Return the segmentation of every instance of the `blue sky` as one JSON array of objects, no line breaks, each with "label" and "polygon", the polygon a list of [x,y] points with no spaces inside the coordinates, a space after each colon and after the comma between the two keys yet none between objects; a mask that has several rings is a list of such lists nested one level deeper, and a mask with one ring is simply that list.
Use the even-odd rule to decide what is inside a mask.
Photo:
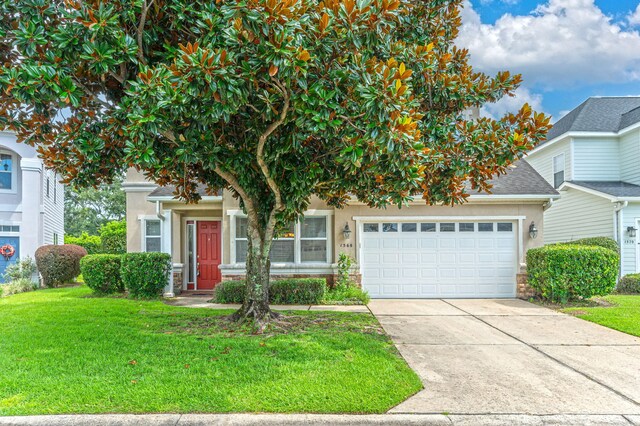
[{"label": "blue sky", "polygon": [[640,95],[640,0],[466,0],[462,15],[463,25],[458,44],[470,49],[472,63],[479,70],[490,73],[505,69],[523,74],[524,82],[515,99],[506,99],[495,105],[489,105],[483,110],[486,114],[496,116],[515,109],[524,102],[528,102],[536,108],[552,115],[555,121],[590,96],[619,96]]}]

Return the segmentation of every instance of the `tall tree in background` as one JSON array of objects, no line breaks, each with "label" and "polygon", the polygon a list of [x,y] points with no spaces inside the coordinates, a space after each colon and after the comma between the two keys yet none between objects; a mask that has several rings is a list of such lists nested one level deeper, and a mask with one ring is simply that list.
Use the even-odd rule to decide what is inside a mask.
[{"label": "tall tree in background", "polygon": [[504,71],[492,77],[474,71],[468,62],[467,51],[453,45],[460,25],[460,0],[223,0],[197,2],[184,0],[0,0],[0,83],[0,120],[25,143],[36,145],[48,165],[79,186],[111,181],[127,167],[136,167],[160,185],[174,184],[178,195],[188,201],[198,201],[197,184],[205,184],[212,193],[224,189],[239,199],[248,216],[247,288],[242,308],[235,315],[235,319],[253,319],[263,324],[275,315],[268,306],[271,243],[286,222],[300,218],[314,194],[335,207],[343,207],[352,196],[372,207],[400,205],[420,195],[427,204],[465,202],[465,181],[481,190],[490,191],[487,181],[501,172],[545,136],[549,119],[525,106],[520,111],[498,119],[465,120],[463,112],[513,93],[521,78]]},{"label": "tall tree in background", "polygon": [[122,182],[122,178],[115,178],[112,183],[108,183],[102,184],[95,188],[94,187],[68,188],[65,194],[65,233],[69,235],[78,236],[84,231],[91,235],[97,235],[101,226],[110,221],[117,221],[125,219],[125,194],[121,187]]}]

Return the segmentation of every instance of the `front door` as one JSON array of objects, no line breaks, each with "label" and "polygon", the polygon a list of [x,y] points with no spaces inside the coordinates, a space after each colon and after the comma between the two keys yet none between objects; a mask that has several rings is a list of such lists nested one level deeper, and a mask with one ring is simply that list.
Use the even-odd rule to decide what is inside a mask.
[{"label": "front door", "polygon": [[[0,247],[6,247],[7,249],[5,253],[7,257],[0,255],[0,283],[3,283],[3,276],[7,267],[12,264],[17,262],[19,258],[19,237],[12,237],[0,236]],[[14,253],[9,257],[10,250]]]},{"label": "front door", "polygon": [[209,290],[214,288],[216,284],[221,281],[221,273],[219,267],[221,263],[221,221],[198,221],[197,226],[197,290]]}]

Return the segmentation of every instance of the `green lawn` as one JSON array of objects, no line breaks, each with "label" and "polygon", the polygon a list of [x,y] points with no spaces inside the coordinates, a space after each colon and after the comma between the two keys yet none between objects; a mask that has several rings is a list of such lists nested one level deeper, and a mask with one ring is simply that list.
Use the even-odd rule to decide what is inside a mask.
[{"label": "green lawn", "polygon": [[420,380],[400,356],[373,316],[367,314],[307,312],[291,314],[281,327],[264,335],[253,335],[244,329],[230,325],[220,317],[231,312],[171,307],[157,301],[133,301],[128,299],[91,297],[87,287],[33,291],[0,299],[0,415],[80,413],[203,412],[327,412],[378,413],[388,410],[422,388]]},{"label": "green lawn", "polygon": [[612,295],[601,298],[613,305],[605,307],[577,307],[564,309],[563,311],[577,316],[580,318],[600,324],[613,329],[637,336],[640,336],[640,295]]}]

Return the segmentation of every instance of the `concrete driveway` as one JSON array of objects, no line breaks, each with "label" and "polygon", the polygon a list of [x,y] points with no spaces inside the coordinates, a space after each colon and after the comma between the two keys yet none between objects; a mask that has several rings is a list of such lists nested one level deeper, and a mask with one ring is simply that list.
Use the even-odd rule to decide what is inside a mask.
[{"label": "concrete driveway", "polygon": [[520,300],[373,300],[369,306],[409,364],[422,378],[425,389],[391,410],[395,413],[510,414],[580,414],[599,415],[612,414],[627,415],[630,422],[640,413],[640,339]]}]

